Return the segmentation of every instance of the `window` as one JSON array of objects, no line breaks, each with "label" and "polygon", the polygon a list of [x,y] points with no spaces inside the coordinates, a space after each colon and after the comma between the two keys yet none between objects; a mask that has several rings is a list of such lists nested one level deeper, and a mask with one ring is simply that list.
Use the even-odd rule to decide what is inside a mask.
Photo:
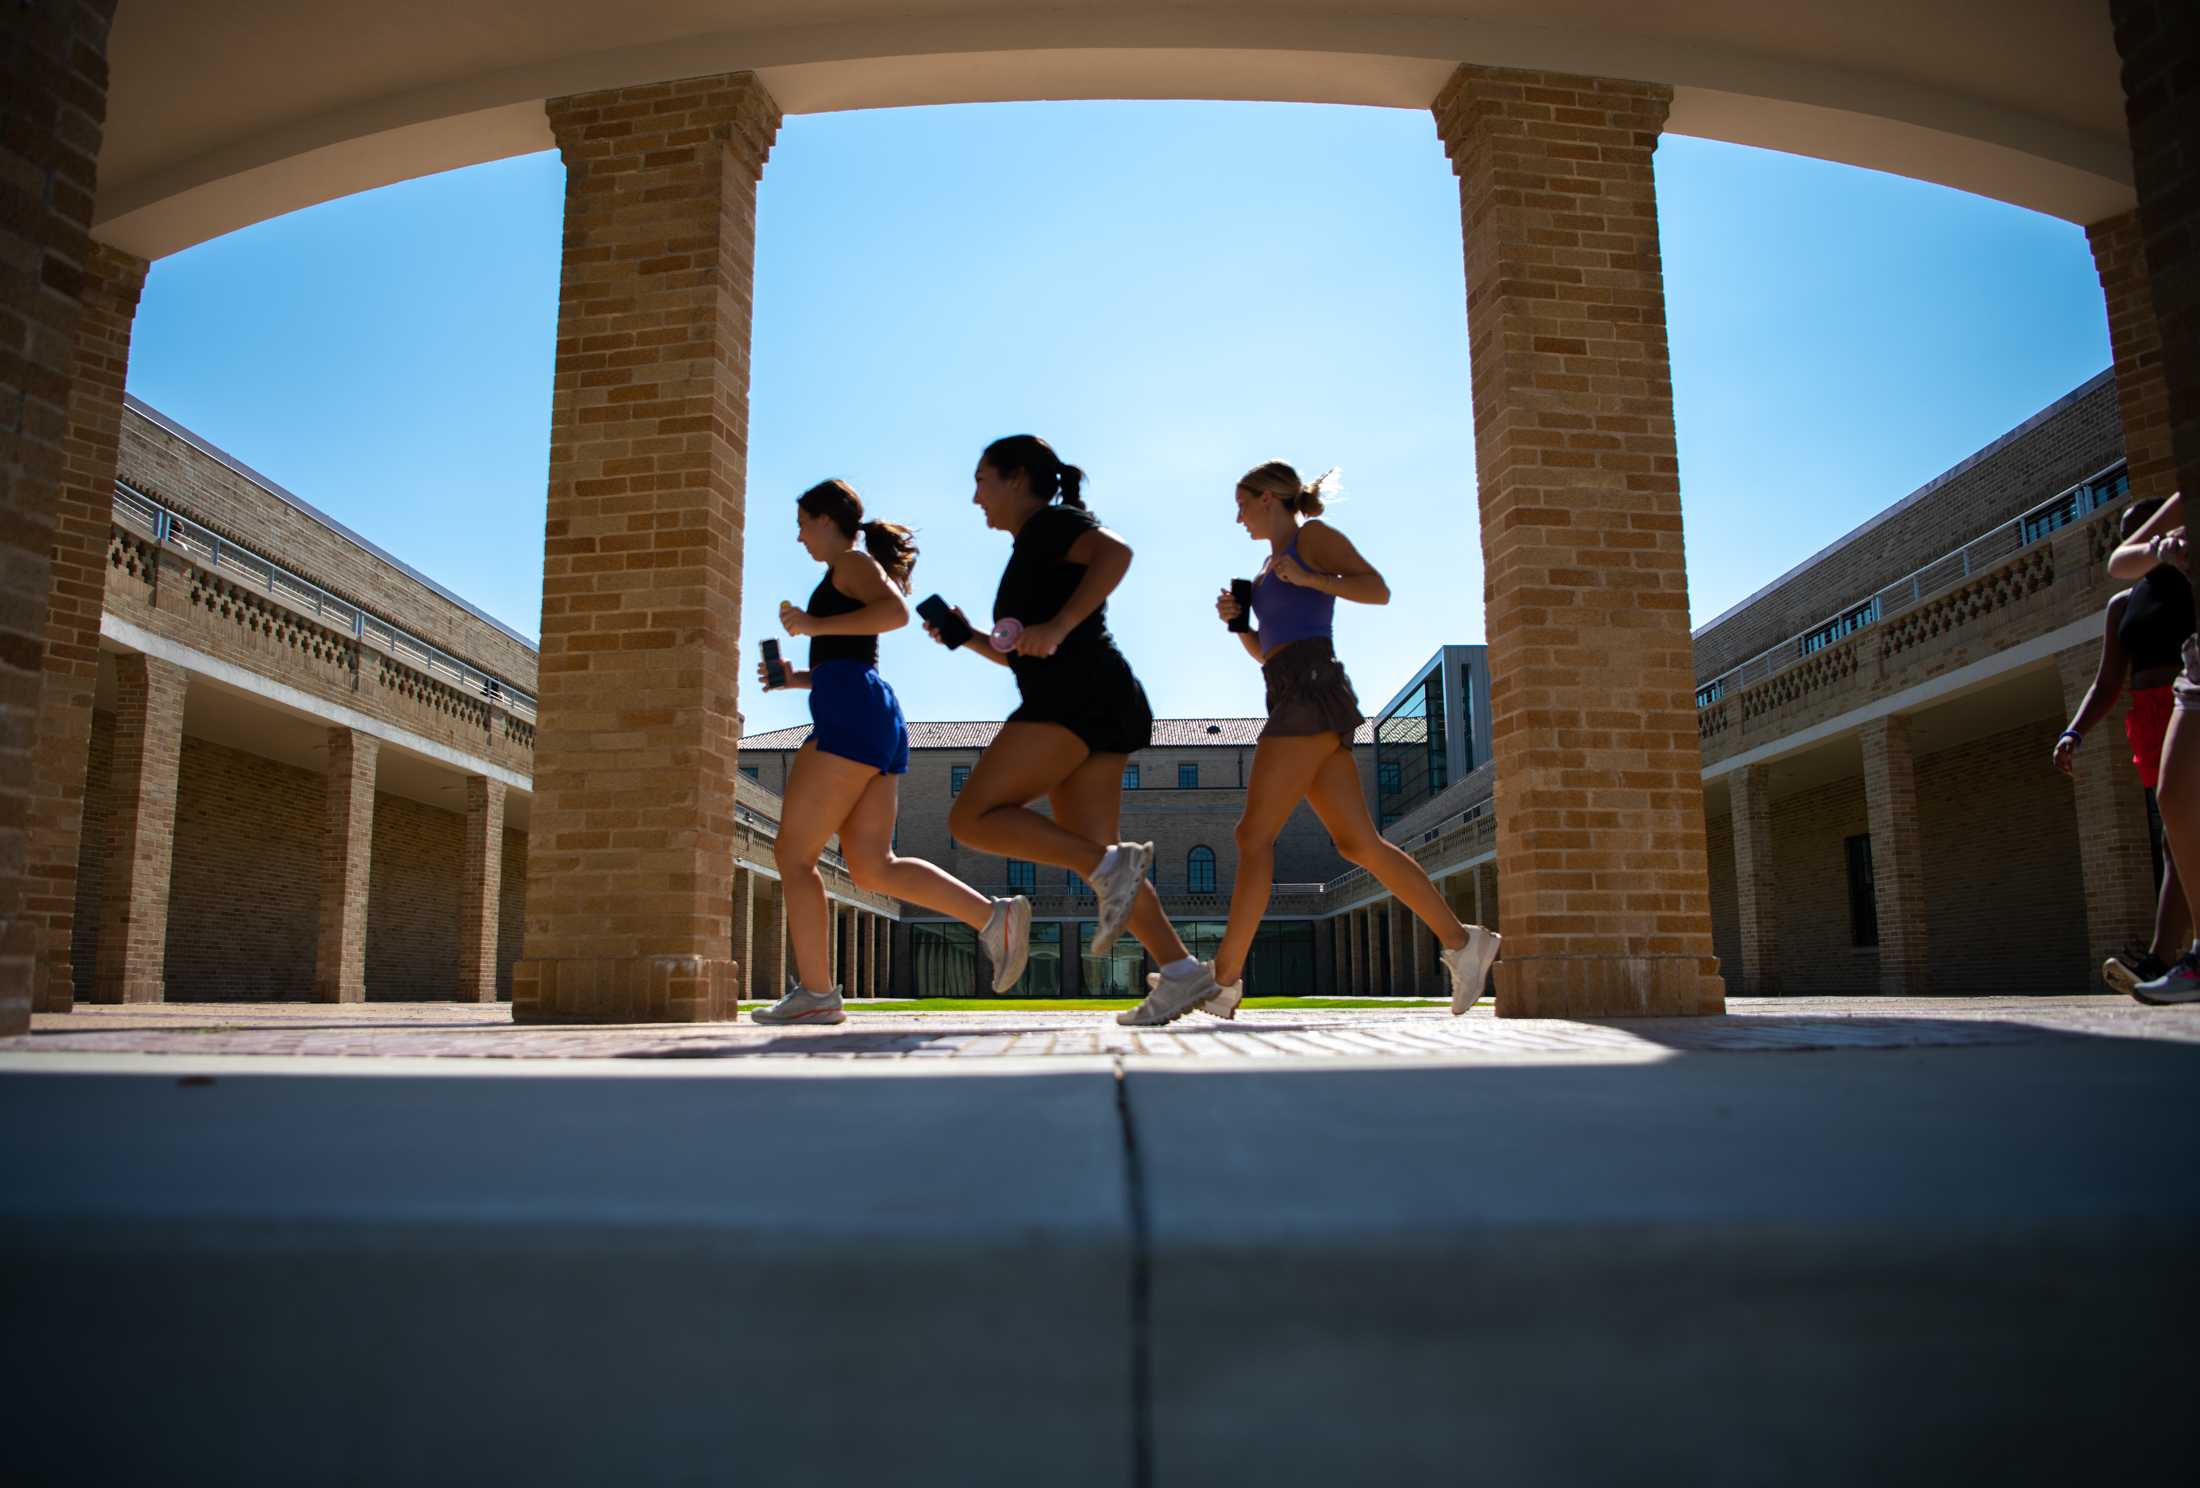
[{"label": "window", "polygon": [[1386,762],[1378,765],[1378,785],[1380,790],[1387,794],[1394,794],[1402,789],[1402,766],[1395,762]]},{"label": "window", "polygon": [[967,781],[970,771],[970,767],[965,765],[953,765],[950,772],[950,783],[951,795],[958,795]]},{"label": "window", "polygon": [[2029,513],[2021,521],[2021,543],[2028,544],[2081,519],[2093,511],[2128,494],[2130,487],[2128,468],[2119,467],[2097,480],[2079,485],[2055,500],[2052,504]]},{"label": "window", "polygon": [[1188,854],[1187,865],[1187,887],[1189,892],[1197,894],[1211,894],[1216,892],[1216,859],[1213,850],[1203,845],[1193,847]]},{"label": "window", "polygon": [[1725,696],[1727,678],[1723,676],[1697,690],[1696,704],[1699,709],[1707,708]]},{"label": "window", "polygon": [[918,998],[939,997],[968,998],[981,992],[978,983],[978,932],[954,922],[914,921],[909,926],[910,983],[912,994]]},{"label": "window", "polygon": [[1199,768],[1196,762],[1180,762],[1177,768],[1177,785],[1179,789],[1197,789],[1199,785]]},{"label": "window", "polygon": [[1036,871],[1034,863],[1021,860],[1007,859],[1007,884],[1013,890],[1025,893],[1033,892],[1036,888]]},{"label": "window", "polygon": [[1844,845],[1846,860],[1853,944],[1860,948],[1876,947],[1880,944],[1876,910],[1875,886],[1870,836],[1866,834],[1846,838]]},{"label": "window", "polygon": [[1126,790],[1135,790],[1140,788],[1140,768],[1136,763],[1126,765],[1123,773],[1122,788]]},{"label": "window", "polygon": [[753,766],[740,766],[740,773],[753,782],[760,783],[759,767]]},{"label": "window", "polygon": [[1801,654],[1809,655],[1876,621],[1878,617],[1878,603],[1876,598],[1834,619],[1802,639]]}]

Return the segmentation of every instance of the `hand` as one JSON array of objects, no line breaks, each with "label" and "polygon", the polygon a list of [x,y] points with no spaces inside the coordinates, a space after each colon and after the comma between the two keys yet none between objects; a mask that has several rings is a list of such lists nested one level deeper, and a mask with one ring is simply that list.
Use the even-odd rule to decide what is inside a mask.
[{"label": "hand", "polygon": [[[942,642],[942,637],[938,628],[929,621],[925,621],[923,627],[926,635],[935,642]],[[962,609],[958,606],[949,606],[950,612],[968,629],[969,623]]]},{"label": "hand", "polygon": [[1219,618],[1226,622],[1233,621],[1243,613],[1243,608],[1226,586],[1218,595],[1216,608]]},{"label": "hand", "polygon": [[811,634],[814,620],[807,612],[787,601],[783,601],[779,613],[780,623],[789,635],[797,637]]},{"label": "hand", "polygon": [[[756,663],[756,675],[758,683],[766,690],[775,690],[768,674],[768,664],[760,660]],[[782,661],[782,669],[791,677],[791,669],[787,669]]]},{"label": "hand", "polygon": [[2066,733],[2057,740],[2052,753],[2053,765],[2067,775],[2074,775],[2074,758],[2078,745],[2078,740],[2071,735]]},{"label": "hand", "polygon": [[2170,564],[2182,568],[2186,565],[2185,529],[2173,529],[2155,534],[2148,542],[2147,550],[2150,557],[2156,564]]},{"label": "hand", "polygon": [[1281,554],[1271,559],[1270,572],[1280,580],[1294,586],[1320,590],[1322,577],[1305,568],[1296,558],[1288,554]]},{"label": "hand", "polygon": [[1052,656],[1059,648],[1067,633],[1067,627],[1051,620],[1045,624],[1026,626],[1012,649],[1015,654],[1028,657],[1043,658]]}]

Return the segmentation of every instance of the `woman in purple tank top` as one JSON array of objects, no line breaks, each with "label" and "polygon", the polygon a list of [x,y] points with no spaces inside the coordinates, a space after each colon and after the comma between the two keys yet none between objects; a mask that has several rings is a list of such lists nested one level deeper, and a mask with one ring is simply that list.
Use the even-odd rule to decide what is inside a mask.
[{"label": "woman in purple tank top", "polygon": [[[1268,715],[1256,749],[1243,812],[1236,829],[1237,873],[1227,927],[1212,967],[1222,991],[1205,1010],[1232,1017],[1243,994],[1243,969],[1271,894],[1275,843],[1285,823],[1302,799],[1312,807],[1345,859],[1364,868],[1425,923],[1443,946],[1443,962],[1453,987],[1452,1011],[1461,1014],[1479,997],[1501,946],[1498,934],[1462,923],[1416,861],[1380,835],[1369,814],[1352,744],[1363,715],[1331,641],[1335,601],[1383,605],[1390,599],[1386,582],[1338,529],[1317,519],[1336,471],[1305,484],[1291,465],[1272,460],[1248,472],[1236,486],[1237,522],[1272,553],[1252,589],[1253,628],[1239,633],[1247,651],[1263,667]],[[1227,622],[1244,612],[1226,587],[1218,597],[1217,612]]]}]

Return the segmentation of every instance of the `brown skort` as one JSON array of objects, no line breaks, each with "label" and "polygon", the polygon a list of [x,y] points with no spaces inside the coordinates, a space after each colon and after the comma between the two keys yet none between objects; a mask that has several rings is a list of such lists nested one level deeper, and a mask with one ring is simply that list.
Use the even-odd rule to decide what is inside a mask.
[{"label": "brown skort", "polygon": [[1259,737],[1302,737],[1336,732],[1349,744],[1364,717],[1351,684],[1329,638],[1311,637],[1286,644],[1263,661],[1268,720]]}]

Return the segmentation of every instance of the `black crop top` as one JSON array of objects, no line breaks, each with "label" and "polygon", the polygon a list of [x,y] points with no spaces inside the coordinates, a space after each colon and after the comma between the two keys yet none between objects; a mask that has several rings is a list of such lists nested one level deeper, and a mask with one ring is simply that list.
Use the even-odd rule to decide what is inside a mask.
[{"label": "black crop top", "polygon": [[2184,640],[2195,632],[2195,606],[2190,580],[2179,569],[2166,564],[2157,566],[2132,587],[2119,626],[2119,639],[2132,671],[2137,672],[2179,664]]},{"label": "black crop top", "polygon": [[[813,635],[810,642],[809,659],[811,667],[830,661],[858,661],[875,667],[879,651],[877,634],[862,635]],[[865,604],[842,593],[833,583],[829,569],[808,600],[807,612],[814,617],[823,618],[850,614],[865,608]]]},{"label": "black crop top", "polygon": [[[1086,533],[1100,528],[1097,519],[1082,508],[1048,504],[1032,514],[1015,536],[1011,557],[999,583],[993,610],[995,620],[1014,618],[1029,627],[1054,619],[1083,580],[1087,566],[1068,559],[1069,549]],[[1043,659],[1011,655],[1011,666],[1018,672],[1066,660],[1073,662],[1110,649],[1113,644],[1105,625],[1105,602],[1065,637],[1053,658]]]}]

